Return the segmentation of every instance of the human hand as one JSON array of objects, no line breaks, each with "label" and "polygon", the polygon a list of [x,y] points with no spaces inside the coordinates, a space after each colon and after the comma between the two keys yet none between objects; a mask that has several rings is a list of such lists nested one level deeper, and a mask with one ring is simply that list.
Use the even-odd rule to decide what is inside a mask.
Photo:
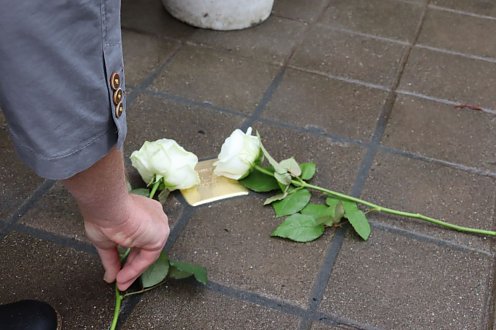
[{"label": "human hand", "polygon": [[[95,246],[101,259],[105,271],[104,280],[109,283],[116,281],[119,290],[124,291],[158,258],[165,244],[169,234],[168,218],[164,212],[160,203],[154,200],[140,196],[130,194],[120,207],[111,209],[118,210],[116,217],[122,217],[122,221],[107,221],[112,215],[108,208],[103,213],[106,219],[99,218],[99,211],[94,209],[89,210],[81,209],[83,216],[87,236]],[[122,269],[117,249],[118,245],[131,248],[131,252],[128,257],[126,262]]]}]

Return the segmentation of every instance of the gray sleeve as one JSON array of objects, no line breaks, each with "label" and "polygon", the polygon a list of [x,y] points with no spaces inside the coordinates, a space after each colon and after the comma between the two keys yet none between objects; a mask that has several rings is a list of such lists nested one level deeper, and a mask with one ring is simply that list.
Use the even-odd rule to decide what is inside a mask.
[{"label": "gray sleeve", "polygon": [[126,136],[125,90],[120,27],[120,0],[77,0],[29,1],[7,0],[2,5],[10,10],[0,11],[0,106],[4,112],[15,147],[21,158],[40,176],[52,179],[65,179],[88,168],[105,155],[114,147],[121,147]]}]

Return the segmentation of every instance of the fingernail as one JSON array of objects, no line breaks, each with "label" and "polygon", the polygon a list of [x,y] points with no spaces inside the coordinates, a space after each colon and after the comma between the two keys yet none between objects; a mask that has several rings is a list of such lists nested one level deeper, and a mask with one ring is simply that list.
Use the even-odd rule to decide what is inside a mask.
[{"label": "fingernail", "polygon": [[103,279],[105,282],[110,283],[112,282],[112,280],[110,276],[106,271],[103,278]]}]

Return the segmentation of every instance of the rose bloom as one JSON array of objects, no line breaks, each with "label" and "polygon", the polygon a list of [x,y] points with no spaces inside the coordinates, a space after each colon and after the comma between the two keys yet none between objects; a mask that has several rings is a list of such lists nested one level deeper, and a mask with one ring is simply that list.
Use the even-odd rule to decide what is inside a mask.
[{"label": "rose bloom", "polygon": [[199,174],[194,170],[198,160],[197,156],[192,153],[187,151],[173,140],[169,139],[161,139],[153,142],[146,141],[138,151],[134,151],[130,157],[132,164],[138,171],[144,181],[149,184],[155,179],[156,181],[163,178],[164,183],[169,190],[182,189],[187,189],[200,183]]},{"label": "rose bloom", "polygon": [[249,174],[256,163],[260,158],[262,153],[260,139],[256,136],[252,136],[252,127],[248,128],[246,134],[239,129],[236,129],[225,141],[218,156],[218,161],[214,163],[214,174],[237,180],[244,178]]}]

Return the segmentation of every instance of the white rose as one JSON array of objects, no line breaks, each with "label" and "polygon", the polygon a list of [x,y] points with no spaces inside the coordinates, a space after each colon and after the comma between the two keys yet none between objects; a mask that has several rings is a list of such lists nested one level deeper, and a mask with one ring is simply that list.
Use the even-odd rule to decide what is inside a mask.
[{"label": "white rose", "polygon": [[130,157],[133,166],[137,169],[143,180],[147,183],[151,183],[153,179],[159,180],[163,178],[163,182],[169,190],[184,189],[197,185],[200,181],[199,176],[195,169],[198,160],[197,156],[192,153],[187,151],[173,140],[167,139],[162,139],[152,142],[146,141],[138,151],[134,151]]},{"label": "white rose", "polygon": [[218,157],[218,161],[214,163],[214,174],[237,180],[244,178],[249,174],[255,164],[261,156],[261,143],[259,137],[251,135],[252,129],[250,126],[245,134],[241,130],[237,129],[227,138],[222,146],[221,151]]}]

